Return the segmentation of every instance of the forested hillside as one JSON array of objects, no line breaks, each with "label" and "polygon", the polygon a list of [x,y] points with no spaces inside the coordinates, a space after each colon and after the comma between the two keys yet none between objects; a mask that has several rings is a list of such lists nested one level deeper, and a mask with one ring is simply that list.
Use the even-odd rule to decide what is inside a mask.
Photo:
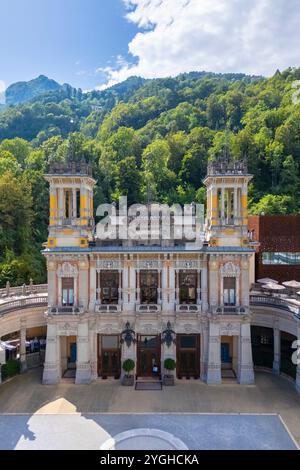
[{"label": "forested hillside", "polygon": [[290,69],[267,79],[236,74],[217,75],[196,72],[166,79],[146,80],[134,77],[103,92],[95,91],[86,94],[67,85],[17,106],[11,106],[0,112],[0,286],[4,286],[8,279],[13,285],[28,282],[31,276],[35,282],[43,282],[45,278],[44,260],[40,254],[41,245],[47,238],[48,208],[48,189],[43,177],[51,161],[85,157],[92,163],[95,177],[98,182],[95,193],[95,206],[103,201],[117,200],[119,195],[128,195],[129,202],[146,201],[150,191],[152,199],[169,203],[198,201],[204,203],[205,193],[202,182],[205,175],[208,158],[214,158],[226,146],[230,147],[233,158],[248,157],[249,168],[254,177],[250,187],[250,212],[255,213],[277,213],[296,214],[300,212],[299,174],[300,156],[300,105],[291,99],[295,91],[292,84],[300,78],[300,69]]}]

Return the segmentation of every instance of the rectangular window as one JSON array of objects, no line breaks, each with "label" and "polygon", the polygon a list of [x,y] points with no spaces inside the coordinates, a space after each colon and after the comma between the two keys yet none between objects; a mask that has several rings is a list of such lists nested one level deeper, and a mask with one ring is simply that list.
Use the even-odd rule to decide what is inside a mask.
[{"label": "rectangular window", "polygon": [[65,306],[73,306],[74,304],[74,278],[62,278],[62,305]]},{"label": "rectangular window", "polygon": [[101,299],[103,304],[118,304],[119,292],[119,275],[118,271],[102,271],[100,274],[100,279]]},{"label": "rectangular window", "polygon": [[223,280],[223,294],[224,306],[235,306],[236,304],[236,278],[230,277],[225,277]]},{"label": "rectangular window", "polygon": [[141,303],[143,304],[157,304],[158,300],[158,271],[140,271],[140,281]]},{"label": "rectangular window", "polygon": [[179,274],[179,290],[180,304],[197,304],[197,272],[185,272],[181,271]]},{"label": "rectangular window", "polygon": [[262,254],[262,263],[265,265],[300,265],[300,253],[298,252],[265,252],[263,253]]}]

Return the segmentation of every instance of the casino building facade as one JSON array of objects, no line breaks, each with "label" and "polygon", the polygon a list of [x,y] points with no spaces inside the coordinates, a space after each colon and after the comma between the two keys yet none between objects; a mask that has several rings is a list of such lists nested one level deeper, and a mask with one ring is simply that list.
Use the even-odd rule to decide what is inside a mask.
[{"label": "casino building facade", "polygon": [[44,253],[47,260],[48,282],[47,341],[43,378],[43,384],[54,384],[73,370],[76,384],[87,384],[98,378],[123,377],[122,365],[125,359],[132,358],[135,364],[134,374],[137,379],[145,377],[158,377],[164,374],[164,360],[172,357],[176,362],[176,377],[181,378],[199,378],[208,384],[220,384],[223,377],[234,376],[240,384],[253,384],[254,379],[251,337],[251,314],[249,306],[250,266],[255,250],[248,231],[247,198],[248,183],[251,179],[245,163],[233,163],[223,160],[210,165],[204,183],[207,189],[207,217],[205,227],[205,240],[203,246],[187,247],[184,240],[101,241],[96,238],[94,229],[93,188],[95,184],[89,166],[84,163],[53,167],[46,178],[50,185],[50,213],[49,236]]}]

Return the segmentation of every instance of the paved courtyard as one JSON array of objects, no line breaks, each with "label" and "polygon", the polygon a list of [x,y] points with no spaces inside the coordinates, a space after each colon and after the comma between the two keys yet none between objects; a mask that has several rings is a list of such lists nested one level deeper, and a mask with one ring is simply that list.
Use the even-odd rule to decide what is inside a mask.
[{"label": "paved courtyard", "polygon": [[[296,448],[286,429],[285,425],[300,446],[300,397],[294,389],[294,385],[285,379],[261,372],[256,374],[256,386],[242,386],[232,383],[216,386],[209,386],[199,381],[178,381],[175,387],[166,387],[161,391],[135,391],[134,389],[120,386],[118,381],[98,381],[88,386],[77,386],[67,382],[57,385],[45,386],[41,385],[41,370],[34,370],[0,386],[0,448],[45,448],[47,443],[48,448],[100,448],[103,444],[107,448],[113,444],[110,438],[118,436],[116,449],[129,448],[135,442],[134,446],[145,446],[145,441],[159,448],[163,445],[166,450],[182,445],[191,449],[236,448]],[[145,439],[144,434],[145,429],[155,431]]]},{"label": "paved courtyard", "polygon": [[42,449],[71,450],[75,449],[92,450],[106,449],[131,450],[177,450],[228,449],[295,450],[296,446],[278,416],[220,415],[179,415],[175,414],[153,415],[146,414],[134,415],[90,414],[92,415],[68,415],[0,416],[0,449],[37,450]]}]

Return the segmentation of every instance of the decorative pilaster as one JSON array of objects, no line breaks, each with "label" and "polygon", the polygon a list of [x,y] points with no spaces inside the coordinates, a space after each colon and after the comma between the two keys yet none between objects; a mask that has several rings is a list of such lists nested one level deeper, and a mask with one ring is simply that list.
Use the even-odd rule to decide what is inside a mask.
[{"label": "decorative pilaster", "polygon": [[87,259],[82,259],[79,263],[79,305],[83,307],[86,311],[88,308],[88,300],[89,300],[88,296],[89,292],[88,293],[89,279],[89,264]]},{"label": "decorative pilaster", "polygon": [[281,359],[281,336],[279,328],[277,324],[274,330],[274,354],[273,369],[273,373],[277,375],[281,374],[280,373]]},{"label": "decorative pilaster", "polygon": [[57,384],[60,380],[61,376],[60,357],[60,339],[57,333],[57,325],[55,324],[48,323],[47,328],[47,339],[46,354],[43,375],[43,384]]},{"label": "decorative pilaster", "polygon": [[210,257],[209,264],[209,283],[210,287],[209,296],[209,303],[211,307],[213,306],[217,306],[219,302],[218,297],[219,299],[218,284],[218,262],[216,256],[214,256],[214,255]]},{"label": "decorative pilaster", "polygon": [[210,323],[209,327],[208,348],[208,355],[207,376],[206,378],[207,384],[221,384],[222,381],[221,376],[221,350],[220,329],[219,324],[215,323]]},{"label": "decorative pilaster", "polygon": [[201,271],[201,293],[202,307],[202,311],[205,312],[208,310],[208,286],[207,267],[207,259],[205,259],[204,267]]},{"label": "decorative pilaster", "polygon": [[25,372],[27,371],[26,352],[26,321],[25,319],[21,319],[20,324],[20,356],[21,368],[21,372]]},{"label": "decorative pilaster", "polygon": [[247,254],[242,256],[241,269],[241,305],[245,307],[249,306],[249,284],[250,286],[249,277],[249,262]]},{"label": "decorative pilaster", "polygon": [[240,340],[239,345],[239,350],[238,373],[238,381],[240,384],[249,385],[255,383],[254,376],[253,364],[252,353],[251,336],[250,323],[241,324]]},{"label": "decorative pilaster", "polygon": [[77,348],[76,378],[75,383],[78,384],[89,384],[91,381],[91,364],[90,355],[89,334],[88,321],[85,322],[78,325]]},{"label": "decorative pilaster", "polygon": [[208,352],[209,332],[209,328],[208,324],[202,324],[201,334],[200,345],[201,352],[200,353],[200,377],[202,381],[206,382],[207,380],[208,357]]},{"label": "decorative pilaster", "polygon": [[89,309],[90,311],[94,311],[96,300],[96,288],[97,290],[96,283],[96,277],[97,275],[95,263],[96,262],[92,261],[90,263],[90,268],[89,273],[90,279],[89,283],[90,287],[89,298]]}]

